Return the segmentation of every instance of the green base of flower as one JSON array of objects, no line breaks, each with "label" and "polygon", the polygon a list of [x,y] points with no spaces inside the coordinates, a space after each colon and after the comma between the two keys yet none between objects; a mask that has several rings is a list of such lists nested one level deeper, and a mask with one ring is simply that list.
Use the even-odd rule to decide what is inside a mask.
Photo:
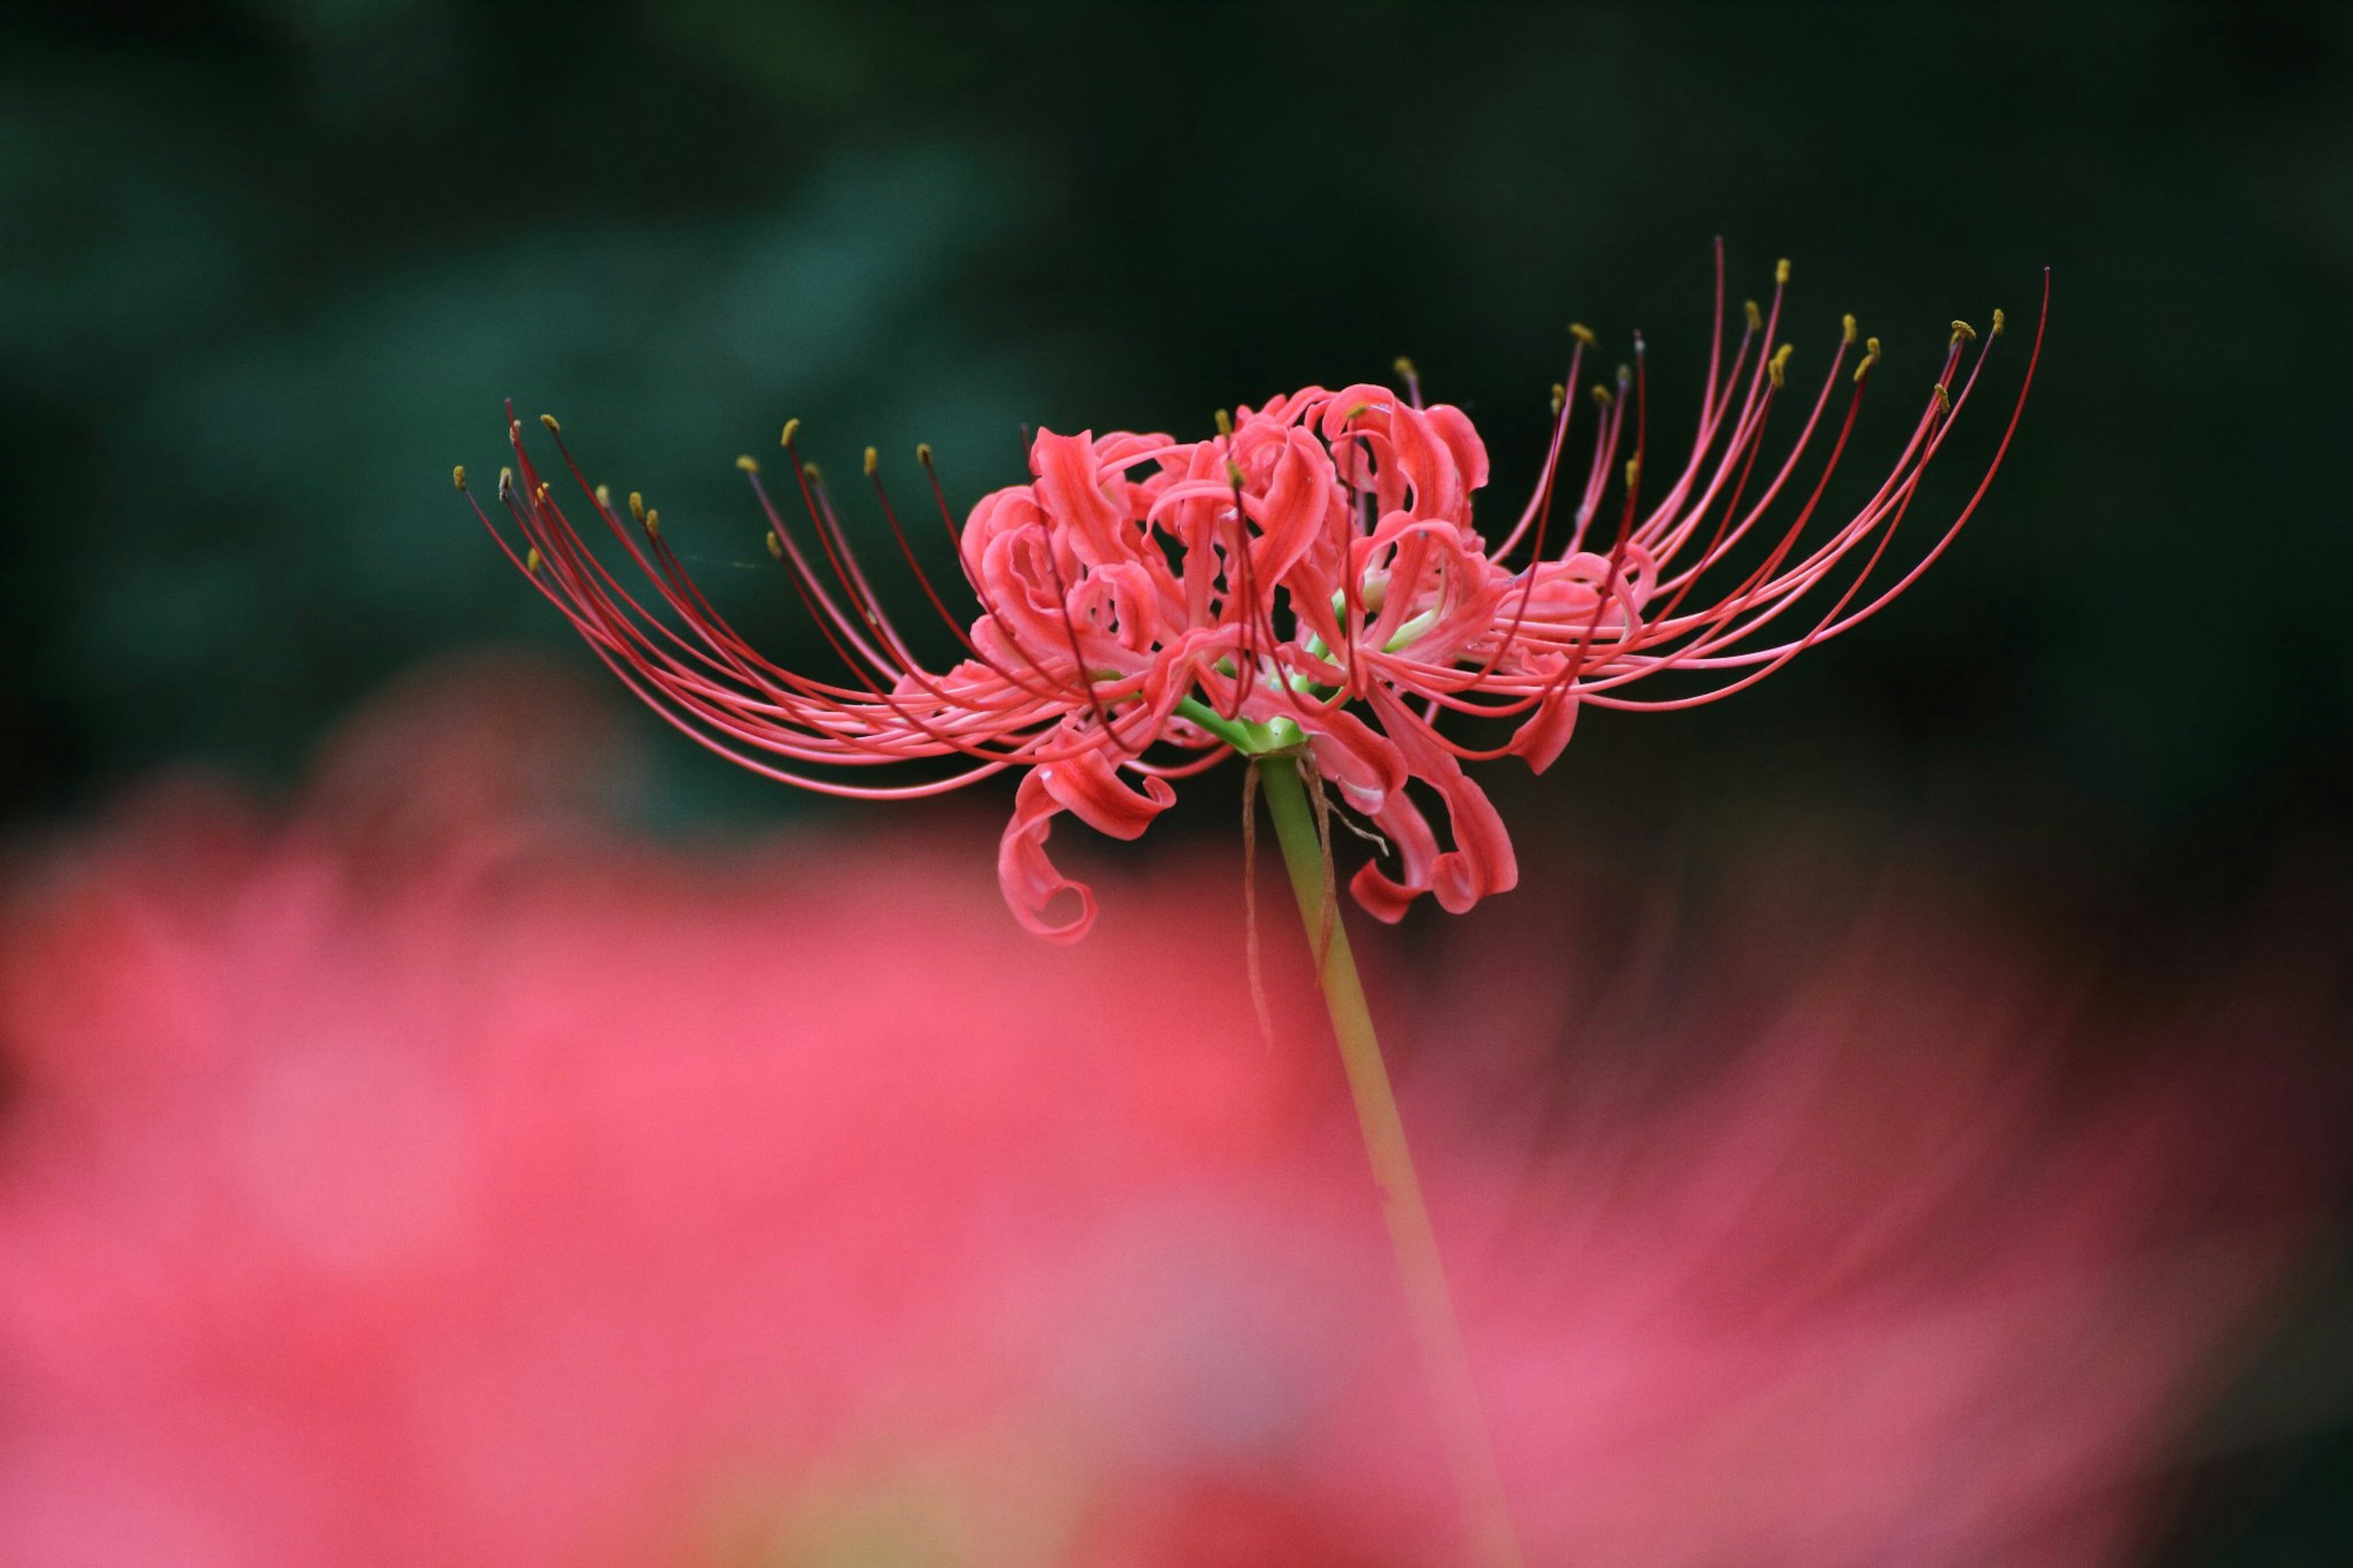
[{"label": "green base of flower", "polygon": [[1178,715],[1225,742],[1241,754],[1253,758],[1288,755],[1298,752],[1305,743],[1306,734],[1293,720],[1280,716],[1263,724],[1225,718],[1195,697],[1188,696],[1179,700],[1175,710]]}]

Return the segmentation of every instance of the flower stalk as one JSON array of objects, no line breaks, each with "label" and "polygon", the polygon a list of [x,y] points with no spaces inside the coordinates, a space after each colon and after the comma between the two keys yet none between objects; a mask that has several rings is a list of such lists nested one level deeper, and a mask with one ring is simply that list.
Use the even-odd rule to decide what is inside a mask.
[{"label": "flower stalk", "polygon": [[1322,950],[1319,977],[1373,1173],[1465,1522],[1479,1568],[1519,1568],[1522,1560],[1458,1316],[1378,1040],[1326,868],[1327,848],[1293,756],[1273,753],[1254,760],[1311,948]]}]

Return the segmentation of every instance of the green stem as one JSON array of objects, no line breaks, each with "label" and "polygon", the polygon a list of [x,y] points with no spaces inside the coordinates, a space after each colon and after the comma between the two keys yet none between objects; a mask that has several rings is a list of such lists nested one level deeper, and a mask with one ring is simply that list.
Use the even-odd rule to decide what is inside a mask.
[{"label": "green stem", "polygon": [[1195,697],[1189,695],[1180,698],[1176,711],[1199,727],[1216,735],[1240,752],[1250,754],[1264,749],[1261,727],[1238,720],[1229,721]]},{"label": "green stem", "polygon": [[1377,1188],[1419,1350],[1436,1404],[1456,1489],[1480,1568],[1517,1568],[1522,1562],[1454,1305],[1378,1042],[1339,910],[1326,910],[1325,854],[1296,763],[1287,755],[1257,758],[1268,805],[1310,942],[1326,942],[1320,978]]}]

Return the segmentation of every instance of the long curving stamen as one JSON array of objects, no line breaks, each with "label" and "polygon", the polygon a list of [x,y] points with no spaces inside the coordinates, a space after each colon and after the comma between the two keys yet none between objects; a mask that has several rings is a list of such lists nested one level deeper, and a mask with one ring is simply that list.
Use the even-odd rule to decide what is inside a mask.
[{"label": "long curving stamen", "polygon": [[1491,554],[1498,563],[1507,559],[1533,522],[1536,529],[1536,539],[1531,550],[1535,559],[1542,559],[1544,532],[1556,490],[1558,469],[1564,442],[1571,422],[1574,404],[1573,390],[1579,384],[1584,353],[1595,341],[1593,332],[1580,323],[1571,323],[1569,329],[1575,343],[1564,382],[1556,388],[1553,425],[1547,452],[1534,492],[1513,529]]},{"label": "long curving stamen", "polygon": [[[1876,550],[1862,573],[1823,618],[1803,637],[1772,648],[1746,654],[1698,658],[1683,661],[1686,668],[1711,668],[1753,666],[1749,673],[1734,682],[1689,698],[1652,700],[1598,695],[1590,699],[1601,706],[1658,710],[1694,706],[1744,689],[1787,664],[1799,652],[1860,624],[1906,589],[1947,546],[1980,503],[2007,453],[2030,392],[2047,322],[2050,282],[2046,272],[2042,310],[2026,372],[1997,450],[1967,504],[1923,559],[1862,608],[1847,614],[1844,609],[1867,579],[1879,553]],[[1959,397],[1946,400],[1943,381],[1923,420],[1936,428],[1915,465],[1889,480],[1894,492],[1881,510],[1892,519],[1882,534],[1881,550],[1917,489],[1919,479],[1974,389],[1988,355],[1980,352]],[[1736,635],[1720,639],[1714,647],[1738,640],[1766,618],[1759,616]],[[1958,332],[1947,357],[1946,374],[1949,375],[1960,344]]]},{"label": "long curving stamen", "polygon": [[[573,473],[632,556],[663,589],[665,599],[721,661],[682,643],[584,551],[529,467],[527,450],[518,457],[533,484],[530,510],[516,507],[517,521],[534,540],[534,560],[554,560],[564,597],[554,600],[591,643],[626,661],[703,722],[765,751],[838,764],[892,761],[928,752],[874,731],[850,693],[782,671],[756,658],[700,595],[662,539],[657,517],[633,494],[631,510],[644,527],[650,561],[614,517],[605,496],[580,475],[553,418],[543,416]],[[969,711],[953,723],[925,719],[869,680],[868,696],[940,752],[958,752],[989,763],[1046,760],[1046,736],[1018,733],[1039,716],[1006,713],[976,742],[954,731],[986,719]],[[695,674],[648,639],[643,626],[668,639],[715,671],[754,684],[761,695],[753,700]],[[810,727],[800,739],[776,727],[776,719]],[[761,669],[780,674],[793,690],[780,690]],[[520,450],[519,424],[510,416],[510,431]],[[854,672],[865,673],[837,646]],[[756,479],[756,464],[743,464]]]}]

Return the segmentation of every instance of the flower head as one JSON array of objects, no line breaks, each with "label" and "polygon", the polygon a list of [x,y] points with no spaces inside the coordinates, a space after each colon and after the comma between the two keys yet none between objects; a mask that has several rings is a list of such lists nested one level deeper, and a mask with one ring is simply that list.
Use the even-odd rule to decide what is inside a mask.
[{"label": "flower head", "polygon": [[[1894,462],[1860,508],[1823,522],[1821,505],[1882,355],[1848,316],[1810,395],[1789,382],[1792,344],[1778,338],[1788,267],[1728,340],[1719,248],[1715,331],[1690,456],[1662,479],[1646,468],[1643,348],[1592,395],[1590,455],[1580,480],[1562,473],[1591,333],[1578,326],[1544,464],[1521,510],[1492,542],[1473,516],[1490,471],[1484,442],[1461,408],[1424,402],[1411,364],[1398,361],[1401,386],[1309,387],[1220,417],[1214,437],[1039,432],[1029,446],[1030,481],[987,494],[957,526],[926,447],[918,458],[979,611],[967,624],[923,573],[869,447],[864,468],[901,553],[962,654],[944,668],[927,664],[882,605],[823,479],[786,424],[787,513],[751,458],[739,460],[770,523],[766,542],[840,667],[818,676],[772,663],[728,625],[692,581],[638,496],[624,510],[585,478],[549,416],[565,473],[646,584],[633,590],[590,550],[508,418],[515,461],[498,487],[519,542],[475,508],[496,539],[624,682],[696,741],[771,777],[833,795],[892,799],[937,794],[1010,768],[1023,771],[998,868],[1013,913],[1039,934],[1073,940],[1092,922],[1092,893],[1057,871],[1045,848],[1054,817],[1066,812],[1112,837],[1134,838],[1175,799],[1174,783],[1237,752],[1300,754],[1388,846],[1350,884],[1367,911],[1394,921],[1424,892],[1458,913],[1517,880],[1509,834],[1463,763],[1515,755],[1541,773],[1566,747],[1579,708],[1685,708],[1738,690],[1876,613],[1942,552],[1980,500],[2022,411],[2031,357],[1993,460],[1967,504],[1903,570],[1884,559],[1926,474],[1971,398],[2003,313],[1984,338],[1957,321],[1932,389]],[[862,769],[947,763],[913,783],[862,784]],[[1788,406],[1799,428],[1782,454],[1767,456],[1767,425]],[[1681,671],[1697,689],[1638,697],[1634,682]],[[1442,837],[1412,786],[1444,807]]]}]

